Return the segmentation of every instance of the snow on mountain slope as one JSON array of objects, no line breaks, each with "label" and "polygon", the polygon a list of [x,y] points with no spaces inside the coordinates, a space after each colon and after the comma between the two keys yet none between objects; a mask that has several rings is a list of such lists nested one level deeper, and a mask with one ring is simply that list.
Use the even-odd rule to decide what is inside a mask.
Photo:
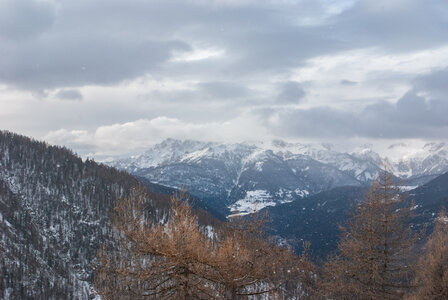
[{"label": "snow on mountain slope", "polygon": [[[116,167],[127,170],[136,175],[144,177],[154,182],[174,187],[186,186],[190,192],[202,198],[213,198],[218,209],[234,208],[231,204],[246,199],[256,199],[250,195],[250,191],[261,190],[266,191],[266,198],[270,204],[291,201],[322,190],[323,186],[330,187],[335,181],[342,185],[355,185],[359,183],[349,178],[341,172],[333,168],[331,172],[321,175],[325,178],[319,178],[320,175],[315,173],[316,168],[309,169],[309,165],[313,166],[319,163],[308,157],[304,162],[301,156],[289,155],[287,161],[280,152],[276,154],[271,150],[265,149],[249,143],[234,144],[205,143],[189,141],[181,141],[169,139],[149,150],[140,156],[112,163]],[[300,153],[300,145],[292,145],[296,147],[289,147],[296,153]],[[324,184],[315,184],[315,181],[324,182]],[[301,176],[310,172],[310,176]]]},{"label": "snow on mountain slope", "polygon": [[138,169],[153,167],[171,163],[177,161],[186,155],[190,154],[207,146],[209,144],[195,141],[183,141],[171,139],[167,139],[161,143],[156,145],[144,153],[144,154],[113,162],[110,164],[116,167],[122,169],[132,172]]},{"label": "snow on mountain slope", "polygon": [[271,142],[258,143],[258,146],[268,149],[272,149],[276,153],[284,158],[288,158],[295,155],[300,155],[309,157],[317,161],[335,168],[346,173],[361,182],[370,182],[378,172],[382,164],[380,156],[369,148],[357,149],[353,153],[340,152],[334,149],[334,145],[328,144],[312,144],[290,143],[279,140],[275,140]]},{"label": "snow on mountain slope", "polygon": [[389,153],[395,152],[395,160],[386,160],[373,150],[369,145],[356,148],[352,151],[344,151],[336,150],[336,146],[329,144],[288,143],[280,140],[256,142],[233,143],[234,144],[168,139],[154,146],[142,155],[109,163],[111,165],[160,184],[175,187],[184,186],[193,194],[212,202],[217,209],[228,214],[232,211],[248,211],[295,200],[340,186],[357,186],[368,185],[384,167],[386,161],[395,175],[406,180],[404,188],[423,184],[436,176],[448,171],[448,147],[444,144],[428,143],[418,151],[408,149],[407,145],[402,144],[389,147]]},{"label": "snow on mountain slope", "polygon": [[[409,155],[405,155],[394,163],[394,173],[398,176],[407,179],[425,176],[438,175],[442,174],[448,170],[448,146],[444,143],[426,143],[420,150]],[[406,145],[401,144],[392,146],[398,151],[403,151]]]},{"label": "snow on mountain slope", "polygon": [[239,215],[243,215],[252,213],[268,206],[274,206],[277,204],[271,200],[271,196],[268,191],[262,190],[255,190],[247,192],[245,197],[233,203],[230,207],[232,214],[228,217]]}]

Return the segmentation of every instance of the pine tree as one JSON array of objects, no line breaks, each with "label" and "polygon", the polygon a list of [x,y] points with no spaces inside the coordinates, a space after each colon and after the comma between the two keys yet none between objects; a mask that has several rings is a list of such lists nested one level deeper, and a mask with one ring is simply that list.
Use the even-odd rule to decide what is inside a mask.
[{"label": "pine tree", "polygon": [[321,288],[325,296],[340,299],[397,299],[403,296],[410,286],[409,281],[413,271],[410,262],[413,247],[416,240],[416,236],[407,223],[411,214],[411,206],[405,206],[405,198],[400,195],[398,187],[393,183],[392,176],[386,171],[382,171],[377,179],[372,185],[363,202],[358,205],[356,214],[348,221],[347,225],[341,228],[342,232],[341,239],[338,245],[338,254],[328,260],[325,266],[324,277],[321,283]]},{"label": "pine tree", "polygon": [[422,256],[419,260],[415,281],[415,285],[418,287],[416,292],[408,298],[411,299],[426,299],[437,300],[448,299],[448,218],[444,209],[442,210],[439,215],[433,232],[429,238],[424,248],[424,252]]}]

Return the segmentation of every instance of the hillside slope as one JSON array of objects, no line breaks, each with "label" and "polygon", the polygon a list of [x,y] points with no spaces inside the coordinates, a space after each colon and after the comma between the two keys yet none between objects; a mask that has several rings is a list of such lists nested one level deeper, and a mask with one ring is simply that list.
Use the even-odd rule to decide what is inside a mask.
[{"label": "hillside slope", "polygon": [[[90,160],[83,161],[66,148],[56,147],[8,132],[0,131],[0,267],[0,298],[23,299],[29,298],[54,299],[87,299],[92,292],[90,285],[92,281],[93,267],[100,245],[107,241],[114,242],[110,221],[111,212],[119,198],[129,195],[130,191],[141,184],[136,178],[126,173]],[[147,191],[150,199],[149,209],[153,218],[159,218],[167,213],[169,206],[169,195]],[[203,212],[200,219],[204,222],[213,222],[212,218]]]},{"label": "hillside slope", "polygon": [[[338,225],[344,224],[350,215],[355,212],[355,207],[364,197],[369,187],[339,187],[334,189],[317,194],[296,202],[282,204],[264,209],[261,213],[267,212],[271,221],[269,225],[269,232],[292,245],[297,249],[301,249],[305,240],[311,242],[312,254],[321,259],[335,249],[340,233]],[[415,230],[419,230],[426,226],[426,233],[429,234],[440,209],[448,206],[448,172],[425,184],[404,194],[409,205],[414,202],[413,210],[414,214],[411,223]]]}]

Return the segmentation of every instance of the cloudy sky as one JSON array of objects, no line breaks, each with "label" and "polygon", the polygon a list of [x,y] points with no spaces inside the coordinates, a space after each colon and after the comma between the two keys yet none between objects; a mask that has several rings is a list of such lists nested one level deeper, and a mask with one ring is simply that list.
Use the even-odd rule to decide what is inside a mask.
[{"label": "cloudy sky", "polygon": [[342,143],[368,142],[374,145],[407,141],[448,141],[448,2],[444,0],[189,0],[0,0],[0,129],[9,130],[70,147],[80,154],[98,157],[136,153],[168,137],[220,141],[260,140],[277,138],[294,141],[320,141]]}]

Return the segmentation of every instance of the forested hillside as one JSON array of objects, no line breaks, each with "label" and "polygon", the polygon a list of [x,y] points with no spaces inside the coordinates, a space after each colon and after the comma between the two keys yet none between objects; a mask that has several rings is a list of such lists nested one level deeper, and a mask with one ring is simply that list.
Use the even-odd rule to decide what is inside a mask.
[{"label": "forested hillside", "polygon": [[[317,194],[295,202],[282,204],[264,209],[270,217],[270,233],[278,236],[292,245],[297,249],[301,249],[304,241],[311,241],[311,249],[314,256],[318,258],[323,258],[336,248],[340,233],[339,226],[345,223],[365,196],[368,191],[368,187],[340,187]],[[413,201],[413,215],[411,222],[415,230],[426,227],[428,233],[430,233],[441,208],[448,206],[448,172],[409,192],[401,192],[409,206]]]},{"label": "forested hillside", "polygon": [[[112,230],[109,225],[110,213],[118,199],[129,195],[131,189],[139,185],[139,181],[130,175],[88,159],[84,161],[66,148],[56,147],[5,131],[0,131],[0,267],[0,298],[23,299],[31,298],[54,299],[87,298],[91,294],[92,270],[99,246],[112,237]],[[150,210],[155,218],[166,215],[169,204],[169,196],[148,191],[150,198]],[[203,213],[201,220],[205,220]]]}]

